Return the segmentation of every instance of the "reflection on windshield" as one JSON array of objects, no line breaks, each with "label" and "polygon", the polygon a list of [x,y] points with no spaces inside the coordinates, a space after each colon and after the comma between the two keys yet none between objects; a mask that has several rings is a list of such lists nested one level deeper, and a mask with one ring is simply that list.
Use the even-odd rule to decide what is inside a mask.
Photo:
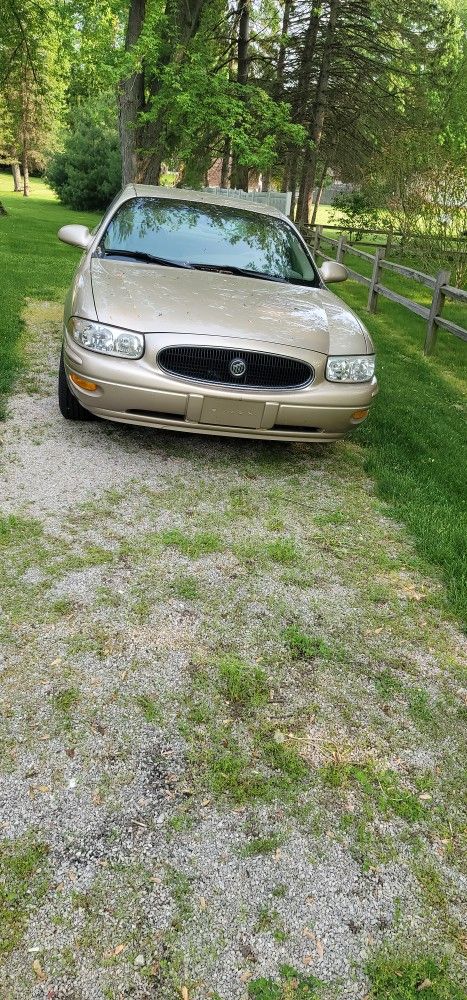
[{"label": "reflection on windshield", "polygon": [[288,280],[316,286],[318,281],[311,262],[293,230],[285,221],[239,208],[162,198],[149,198],[139,197],[125,202],[117,211],[107,229],[101,245],[108,254],[114,251],[134,252],[194,264],[240,268]]}]

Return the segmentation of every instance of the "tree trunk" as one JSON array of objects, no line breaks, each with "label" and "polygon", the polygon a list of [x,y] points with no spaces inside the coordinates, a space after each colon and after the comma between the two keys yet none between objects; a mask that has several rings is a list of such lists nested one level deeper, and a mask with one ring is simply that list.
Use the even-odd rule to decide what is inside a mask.
[{"label": "tree trunk", "polygon": [[23,146],[23,155],[22,159],[23,175],[23,196],[28,197],[30,192],[29,183],[29,154],[27,142],[26,137]]},{"label": "tree trunk", "polygon": [[325,181],[329,163],[325,162],[321,176],[314,203],[313,207],[313,211],[310,224],[313,225],[316,223],[316,220],[320,203]]},{"label": "tree trunk", "polygon": [[329,16],[313,110],[310,139],[313,145],[309,157],[305,159],[301,178],[296,221],[300,224],[308,223],[309,201],[310,192],[314,189],[318,155],[325,118],[327,94],[329,83],[332,53],[335,35],[339,0],[330,0]]},{"label": "tree trunk", "polygon": [[[249,73],[250,17],[250,0],[239,0],[238,6],[239,20],[237,50],[237,83],[243,85],[247,84]],[[248,180],[249,172],[248,167],[234,161],[231,178],[231,183],[236,187],[248,191]]]},{"label": "tree trunk", "polygon": [[11,166],[14,184],[14,192],[21,192],[21,173],[20,166],[18,161],[12,161]]},{"label": "tree trunk", "polygon": [[231,147],[230,136],[225,139],[222,159],[222,163],[220,181],[220,188],[227,188],[229,179],[231,154]]},{"label": "tree trunk", "polygon": [[284,76],[285,62],[287,47],[286,38],[288,33],[292,4],[292,0],[285,0],[281,33],[281,37],[276,72],[276,77],[275,94],[276,100],[280,100],[283,96],[284,82]]},{"label": "tree trunk", "polygon": [[[138,130],[137,124],[138,115],[145,107],[144,78],[142,70],[138,70],[120,82],[118,95],[119,101],[119,127],[122,164],[122,182],[124,186],[138,177]],[[145,0],[131,0],[125,42],[125,51],[129,52],[138,41],[143,27],[145,14]]]},{"label": "tree trunk", "polygon": [[269,192],[270,190],[271,174],[271,170],[267,170],[262,174],[261,187],[262,192]]}]

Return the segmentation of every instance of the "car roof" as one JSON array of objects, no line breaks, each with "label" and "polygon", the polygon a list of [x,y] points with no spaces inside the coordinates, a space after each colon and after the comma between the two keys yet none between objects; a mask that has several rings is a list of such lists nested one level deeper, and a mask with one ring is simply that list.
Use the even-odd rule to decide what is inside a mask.
[{"label": "car roof", "polygon": [[138,184],[129,184],[122,190],[119,203],[134,197],[154,197],[196,202],[196,203],[221,205],[225,207],[234,207],[259,214],[272,216],[290,222],[286,215],[276,208],[270,205],[260,204],[245,198],[226,197],[211,191],[186,189],[173,187]]}]

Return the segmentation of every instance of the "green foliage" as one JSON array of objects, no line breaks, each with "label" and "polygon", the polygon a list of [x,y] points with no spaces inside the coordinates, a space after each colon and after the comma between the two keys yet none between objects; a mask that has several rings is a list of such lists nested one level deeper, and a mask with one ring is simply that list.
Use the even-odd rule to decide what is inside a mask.
[{"label": "green foliage", "polygon": [[346,226],[353,231],[357,238],[366,230],[378,228],[380,211],[368,193],[362,190],[357,190],[337,195],[334,200],[333,207],[332,221]]},{"label": "green foliage", "polygon": [[384,954],[370,961],[365,969],[372,985],[367,1000],[418,1000],[422,997],[426,1000],[466,1000],[466,993],[449,975],[447,961],[430,956],[411,957],[384,955]]},{"label": "green foliage", "polygon": [[117,129],[112,108],[108,100],[100,98],[81,105],[73,114],[71,131],[65,135],[63,152],[57,153],[50,161],[47,172],[47,179],[63,204],[71,208],[81,210],[105,209],[120,188],[121,182],[121,168]]}]

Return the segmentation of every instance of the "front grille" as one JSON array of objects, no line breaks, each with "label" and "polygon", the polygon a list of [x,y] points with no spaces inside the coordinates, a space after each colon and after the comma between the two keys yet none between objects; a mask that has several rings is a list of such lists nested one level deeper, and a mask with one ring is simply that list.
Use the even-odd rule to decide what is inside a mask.
[{"label": "front grille", "polygon": [[[293,389],[301,387],[311,382],[314,376],[314,369],[306,363],[292,358],[266,353],[230,349],[192,346],[175,346],[163,348],[159,353],[157,359],[161,368],[166,372],[185,379],[227,385],[231,387],[245,387],[259,389]],[[246,370],[235,376],[230,369],[233,362],[243,362]],[[233,365],[234,369],[242,368],[241,364]]]}]

